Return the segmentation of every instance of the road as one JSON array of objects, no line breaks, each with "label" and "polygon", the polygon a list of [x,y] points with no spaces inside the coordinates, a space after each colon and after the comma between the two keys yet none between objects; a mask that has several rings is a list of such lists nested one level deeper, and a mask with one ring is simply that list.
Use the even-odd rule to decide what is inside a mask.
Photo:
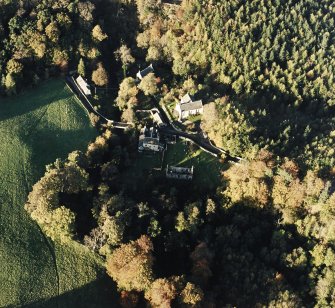
[{"label": "road", "polygon": [[[151,109],[156,112],[159,111],[162,120],[165,125],[159,127],[159,131],[166,134],[170,134],[182,137],[194,143],[204,150],[208,152],[217,157],[220,157],[223,153],[229,161],[238,162],[242,159],[241,158],[232,156],[226,151],[220,148],[215,146],[207,139],[202,138],[200,134],[193,134],[182,131],[175,128],[171,123],[169,118],[163,109],[159,105],[156,101],[156,108]],[[77,96],[88,111],[98,116],[109,124],[113,127],[118,128],[125,130],[132,126],[132,123],[127,123],[119,122],[109,119],[96,110],[94,108],[88,98],[83,92],[78,85],[75,80],[72,76],[66,76],[66,82],[68,85]]]}]

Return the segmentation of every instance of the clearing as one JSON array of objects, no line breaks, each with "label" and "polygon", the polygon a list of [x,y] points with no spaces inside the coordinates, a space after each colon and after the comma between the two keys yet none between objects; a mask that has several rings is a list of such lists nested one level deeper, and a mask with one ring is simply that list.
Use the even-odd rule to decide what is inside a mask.
[{"label": "clearing", "polygon": [[53,162],[57,158],[65,158],[70,151],[77,149],[85,149],[88,142],[96,136],[96,131],[90,124],[86,112],[62,80],[58,79],[43,83],[39,87],[13,97],[0,100],[0,214],[0,262],[1,266],[0,277],[0,307],[17,306],[38,307],[98,307],[111,306],[112,300],[111,293],[107,296],[105,276],[101,260],[89,252],[84,246],[74,243],[67,246],[62,246],[46,238],[38,226],[25,211],[23,207],[32,185],[43,175],[46,164]]},{"label": "clearing", "polygon": [[[180,140],[175,144],[168,144],[167,149],[164,154],[160,153],[137,153],[136,157],[132,160],[132,163],[123,174],[122,182],[127,190],[134,192],[138,195],[140,191],[144,192],[149,183],[157,181],[159,179],[163,181],[169,181],[172,185],[176,185],[180,184],[192,187],[192,191],[198,191],[200,196],[209,191],[215,191],[218,186],[222,184],[222,173],[230,164],[222,162],[220,158],[215,157],[201,149],[197,146],[188,141]],[[169,180],[165,179],[165,171],[167,165],[186,167],[194,166],[194,178],[191,185],[187,185],[189,182],[174,180]]]},{"label": "clearing", "polygon": [[194,177],[192,186],[197,190],[202,191],[206,191],[216,189],[216,187],[220,185],[222,180],[221,172],[227,168],[227,164],[220,162],[220,159],[200,149],[200,148],[188,141],[179,140],[176,144],[172,145],[168,145],[168,148],[165,154],[164,163],[164,169],[167,165],[185,167],[190,167],[194,166]]}]

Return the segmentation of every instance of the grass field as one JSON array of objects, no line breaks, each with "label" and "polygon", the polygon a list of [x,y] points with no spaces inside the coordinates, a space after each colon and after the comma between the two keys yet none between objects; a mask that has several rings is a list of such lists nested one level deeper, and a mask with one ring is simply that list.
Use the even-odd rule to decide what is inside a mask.
[{"label": "grass field", "polygon": [[208,190],[214,189],[221,183],[222,177],[221,173],[227,166],[219,161],[219,159],[213,156],[194,146],[189,142],[179,140],[175,145],[169,145],[165,155],[164,162],[164,169],[167,165],[189,167],[194,166],[194,179],[193,181],[196,188],[200,190]]},{"label": "grass field", "polygon": [[75,243],[67,246],[62,246],[47,239],[38,226],[27,214],[23,207],[27,196],[32,186],[44,173],[45,165],[52,162],[58,157],[63,158],[71,151],[77,149],[85,149],[89,141],[95,137],[96,131],[90,126],[87,114],[62,80],[51,80],[34,89],[14,97],[0,100],[0,261],[0,307],[15,307],[19,306],[36,307],[99,307],[112,306],[112,295],[102,285],[106,285],[101,260],[97,258],[81,245]]}]

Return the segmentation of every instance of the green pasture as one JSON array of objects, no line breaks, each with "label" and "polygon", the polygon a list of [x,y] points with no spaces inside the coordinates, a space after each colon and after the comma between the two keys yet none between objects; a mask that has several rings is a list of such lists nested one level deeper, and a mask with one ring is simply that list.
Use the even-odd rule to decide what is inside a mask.
[{"label": "green pasture", "polygon": [[65,246],[55,244],[45,237],[39,226],[28,216],[23,207],[32,185],[44,174],[45,165],[52,162],[57,158],[65,158],[70,151],[77,149],[85,149],[88,142],[96,136],[96,131],[90,124],[86,112],[62,80],[52,80],[42,84],[38,87],[16,96],[0,100],[0,238],[0,307],[104,307],[108,304],[113,305],[112,296],[107,295],[109,291],[102,287],[102,281],[106,279],[100,260],[81,245],[75,243]]}]

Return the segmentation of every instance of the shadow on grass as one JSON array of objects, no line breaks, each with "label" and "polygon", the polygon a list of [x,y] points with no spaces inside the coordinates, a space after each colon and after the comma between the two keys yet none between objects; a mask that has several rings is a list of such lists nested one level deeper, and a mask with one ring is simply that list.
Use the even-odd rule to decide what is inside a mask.
[{"label": "shadow on grass", "polygon": [[96,130],[92,126],[77,130],[69,130],[65,131],[54,129],[50,127],[44,127],[41,129],[33,132],[28,138],[23,140],[29,148],[33,149],[31,157],[31,162],[35,167],[31,178],[35,180],[42,176],[46,165],[54,162],[58,158],[64,159],[71,151],[78,150],[85,152],[87,147],[88,143],[94,139],[96,135]]},{"label": "shadow on grass", "polygon": [[55,101],[67,99],[72,96],[72,93],[65,88],[66,86],[65,82],[61,79],[55,79],[51,80],[45,81],[39,85],[35,88],[26,90],[17,95],[5,98],[0,98],[0,122],[8,119],[26,114],[38,109],[51,103]]},{"label": "shadow on grass", "polygon": [[116,307],[120,307],[118,300],[119,297],[116,290],[116,286],[112,279],[105,275],[105,276],[78,289],[73,290],[59,295],[52,298],[40,301],[25,305],[22,307],[29,308],[52,308],[56,307],[63,308],[71,308],[75,307],[86,308],[84,307],[91,308]]}]

